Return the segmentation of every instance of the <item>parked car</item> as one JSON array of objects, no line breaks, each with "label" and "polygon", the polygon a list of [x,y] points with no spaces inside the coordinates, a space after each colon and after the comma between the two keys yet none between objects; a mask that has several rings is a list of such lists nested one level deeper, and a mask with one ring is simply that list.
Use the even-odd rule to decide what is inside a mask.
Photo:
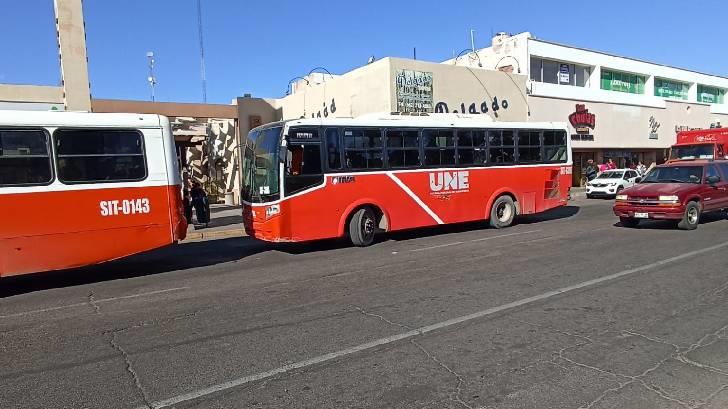
[{"label": "parked car", "polygon": [[587,198],[602,197],[614,197],[624,189],[632,186],[640,180],[637,171],[630,169],[615,169],[605,171],[601,173],[594,179],[586,184],[586,194]]},{"label": "parked car", "polygon": [[635,227],[642,219],[677,220],[679,229],[690,230],[697,228],[702,214],[728,208],[728,161],[695,160],[693,161],[675,161],[655,167],[636,185],[620,192],[617,196],[613,210],[615,215],[619,217],[622,225],[626,227]]}]

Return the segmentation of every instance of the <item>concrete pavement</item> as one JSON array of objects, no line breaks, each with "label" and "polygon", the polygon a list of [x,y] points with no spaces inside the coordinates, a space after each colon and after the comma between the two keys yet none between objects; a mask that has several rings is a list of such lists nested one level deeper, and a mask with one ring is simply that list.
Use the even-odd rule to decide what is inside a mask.
[{"label": "concrete pavement", "polygon": [[718,216],[710,217],[694,232],[676,231],[667,223],[648,223],[637,229],[620,228],[610,210],[611,201],[576,200],[564,209],[527,218],[507,230],[493,230],[474,224],[390,234],[370,248],[352,248],[338,241],[294,245],[273,245],[237,238],[193,242],[96,267],[0,282],[0,406],[18,408],[135,408],[140,407],[221,408],[728,408],[728,281],[724,259],[728,221]]}]

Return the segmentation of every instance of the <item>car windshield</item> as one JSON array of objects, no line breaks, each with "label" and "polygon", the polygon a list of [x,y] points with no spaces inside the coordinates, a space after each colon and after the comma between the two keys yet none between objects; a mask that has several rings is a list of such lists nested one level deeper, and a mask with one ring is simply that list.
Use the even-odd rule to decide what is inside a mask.
[{"label": "car windshield", "polygon": [[655,168],[651,171],[643,178],[642,183],[694,183],[698,184],[701,183],[703,174],[703,166],[667,166],[665,167],[659,167]]},{"label": "car windshield", "polygon": [[696,145],[686,145],[676,146],[671,149],[670,158],[673,159],[714,159],[714,146],[711,144],[698,144]]},{"label": "car windshield", "polygon": [[243,200],[258,203],[277,199],[279,191],[278,167],[279,161],[278,157],[282,127],[275,127],[257,131],[250,132],[246,141],[243,164]]},{"label": "car windshield", "polygon": [[606,171],[602,173],[596,178],[601,179],[618,179],[623,177],[624,172],[620,171]]}]

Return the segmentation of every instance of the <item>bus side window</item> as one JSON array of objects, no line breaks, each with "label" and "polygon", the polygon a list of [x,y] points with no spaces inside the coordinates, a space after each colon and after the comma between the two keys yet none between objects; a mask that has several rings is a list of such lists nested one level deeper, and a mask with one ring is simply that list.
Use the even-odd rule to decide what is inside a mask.
[{"label": "bus side window", "polygon": [[325,131],[325,137],[327,157],[327,161],[329,169],[334,170],[338,170],[342,169],[341,158],[341,148],[339,136],[339,132],[338,128],[327,128]]},{"label": "bus side window", "polygon": [[320,144],[290,144],[288,148],[286,163],[285,194],[288,195],[322,184],[324,178],[321,163],[321,151]]},{"label": "bus side window", "polygon": [[515,151],[514,142],[514,130],[488,130],[488,136],[489,158],[491,164],[510,164],[514,162]]}]

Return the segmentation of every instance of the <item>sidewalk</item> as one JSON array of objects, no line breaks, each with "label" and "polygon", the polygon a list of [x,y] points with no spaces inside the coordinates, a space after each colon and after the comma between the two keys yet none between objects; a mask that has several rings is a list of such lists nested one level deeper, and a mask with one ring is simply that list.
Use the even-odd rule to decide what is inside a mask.
[{"label": "sidewalk", "polygon": [[[186,240],[194,240],[214,238],[239,237],[245,236],[242,220],[242,212],[240,206],[231,206],[219,204],[210,204],[210,222],[206,228],[204,225],[196,225],[190,224],[188,228]],[[192,220],[196,223],[194,215]]]},{"label": "sidewalk", "polygon": [[584,187],[571,187],[570,192],[570,199],[582,199],[586,198],[586,188]]}]

